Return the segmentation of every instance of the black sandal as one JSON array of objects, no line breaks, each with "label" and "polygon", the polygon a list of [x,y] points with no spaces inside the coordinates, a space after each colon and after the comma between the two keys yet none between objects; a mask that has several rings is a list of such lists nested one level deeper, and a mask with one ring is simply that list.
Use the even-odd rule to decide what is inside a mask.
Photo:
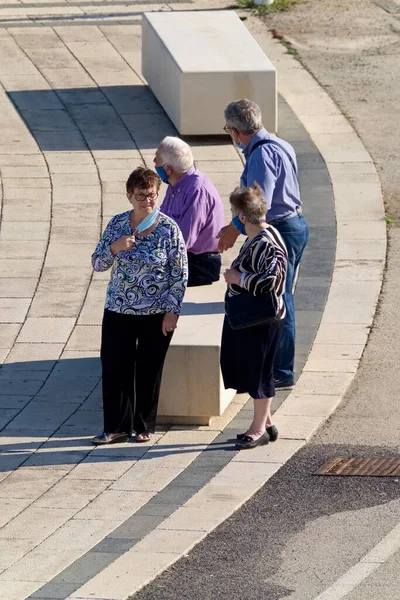
[{"label": "black sandal", "polygon": [[[268,433],[270,442],[275,442],[278,438],[278,431],[275,425],[271,425],[271,426],[266,428],[266,432]],[[243,440],[247,433],[243,433],[241,434],[237,434],[236,438],[239,441]]]},{"label": "black sandal", "polygon": [[251,449],[260,446],[265,445],[269,443],[269,436],[267,430],[263,435],[256,439],[253,439],[252,437],[245,435],[244,438],[236,443],[236,448],[241,449]]}]

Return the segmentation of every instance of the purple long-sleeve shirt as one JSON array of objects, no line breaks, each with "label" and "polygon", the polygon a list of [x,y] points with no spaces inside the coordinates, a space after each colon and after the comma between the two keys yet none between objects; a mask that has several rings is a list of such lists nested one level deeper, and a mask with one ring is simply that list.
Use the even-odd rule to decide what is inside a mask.
[{"label": "purple long-sleeve shirt", "polygon": [[161,207],[161,211],[176,221],[182,232],[188,252],[199,254],[217,251],[218,241],[216,236],[224,225],[224,212],[221,199],[216,189],[207,176],[202,173],[193,166],[176,184],[169,186],[164,200]]}]

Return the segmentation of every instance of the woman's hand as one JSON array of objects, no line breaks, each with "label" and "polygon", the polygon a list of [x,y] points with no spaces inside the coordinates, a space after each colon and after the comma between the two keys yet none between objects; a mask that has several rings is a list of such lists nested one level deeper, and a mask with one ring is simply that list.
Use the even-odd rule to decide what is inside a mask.
[{"label": "woman's hand", "polygon": [[240,234],[239,233],[232,223],[231,223],[226,226],[222,228],[217,237],[219,239],[218,246],[218,251],[221,252],[225,251],[233,247],[236,241]]},{"label": "woman's hand", "polygon": [[225,270],[224,277],[227,284],[232,284],[240,286],[241,273],[237,270],[232,268]]},{"label": "woman's hand", "polygon": [[165,337],[166,336],[177,328],[178,315],[177,315],[173,313],[167,312],[164,316],[162,324],[162,331]]},{"label": "woman's hand", "polygon": [[111,244],[111,251],[113,255],[115,255],[122,251],[127,251],[131,249],[135,241],[135,236],[133,235],[125,235],[127,236],[123,236]]}]

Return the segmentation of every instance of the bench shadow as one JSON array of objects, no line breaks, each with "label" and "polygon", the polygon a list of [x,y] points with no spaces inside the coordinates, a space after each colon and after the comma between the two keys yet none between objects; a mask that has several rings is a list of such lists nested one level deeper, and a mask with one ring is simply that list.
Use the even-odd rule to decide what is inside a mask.
[{"label": "bench shadow", "polygon": [[[162,138],[168,135],[178,136],[179,134],[148,86],[140,85],[71,88],[62,88],[42,90],[7,91],[8,96],[25,122],[42,152],[70,152],[106,150],[133,150],[139,148],[145,150],[157,147]],[[193,146],[212,144],[231,146],[231,142],[221,129],[221,136],[180,136]]]}]

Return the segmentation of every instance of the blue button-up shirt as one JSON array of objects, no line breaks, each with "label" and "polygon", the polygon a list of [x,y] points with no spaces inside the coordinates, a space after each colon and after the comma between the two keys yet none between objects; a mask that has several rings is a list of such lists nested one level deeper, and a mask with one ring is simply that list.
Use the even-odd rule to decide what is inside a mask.
[{"label": "blue button-up shirt", "polygon": [[266,139],[276,140],[289,153],[297,167],[295,151],[289,143],[267,132],[263,127],[259,132],[254,135],[244,149],[243,153],[246,159],[245,167],[241,177],[241,186],[253,186],[255,181],[260,185],[269,208],[267,216],[267,222],[283,218],[295,212],[297,207],[302,206],[297,177],[289,159],[284,151],[277,146],[268,144],[260,146],[250,155],[252,148],[259,140]]}]

